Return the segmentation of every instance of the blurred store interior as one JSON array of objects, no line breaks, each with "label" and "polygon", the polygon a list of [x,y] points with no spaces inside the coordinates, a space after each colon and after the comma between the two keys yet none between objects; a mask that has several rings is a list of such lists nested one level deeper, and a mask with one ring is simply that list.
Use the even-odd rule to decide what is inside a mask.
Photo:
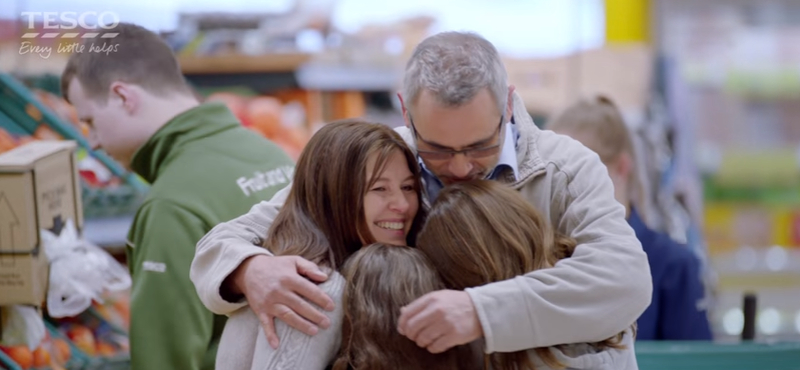
[{"label": "blurred store interior", "polygon": [[[138,23],[162,34],[177,54],[186,77],[204,99],[225,101],[244,123],[280,144],[295,158],[316,128],[333,119],[362,116],[394,126],[404,124],[396,95],[401,86],[404,64],[415,45],[427,36],[443,30],[472,30],[492,41],[502,54],[510,78],[537,124],[544,125],[554,113],[584,94],[605,93],[622,108],[635,137],[640,179],[646,184],[648,211],[652,224],[690,247],[708,264],[702,276],[710,294],[701,304],[708,305],[715,341],[738,342],[744,325],[743,298],[748,292],[757,295],[756,339],[762,341],[800,341],[800,0],[462,0],[377,2],[365,0],[273,0],[254,2],[243,0],[149,0],[127,1],[93,0],[7,0],[0,5],[0,72],[21,82],[59,116],[60,123],[73,126],[79,134],[81,125],[60,96],[58,78],[69,53],[58,51],[68,42],[58,38],[34,40],[39,49],[22,48],[21,32],[42,31],[41,13],[33,16],[30,26],[23,12],[110,12],[104,18]],[[112,162],[94,159],[90,150],[83,149],[81,169],[86,238],[123,258],[126,229],[145,188]],[[4,151],[24,141],[71,138],[57,127],[29,125],[27,131],[10,129],[0,114],[0,126],[8,132]],[[0,112],[12,103],[0,85]]]}]

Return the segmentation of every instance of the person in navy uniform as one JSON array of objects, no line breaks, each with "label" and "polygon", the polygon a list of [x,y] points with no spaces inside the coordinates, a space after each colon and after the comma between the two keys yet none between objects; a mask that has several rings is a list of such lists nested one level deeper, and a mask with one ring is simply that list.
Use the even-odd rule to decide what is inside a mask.
[{"label": "person in navy uniform", "polygon": [[653,285],[653,294],[651,304],[637,320],[637,340],[712,340],[712,334],[704,305],[705,291],[701,278],[699,258],[688,247],[673,240],[667,234],[651,229],[637,210],[637,205],[642,203],[642,187],[636,176],[635,159],[631,136],[619,110],[611,100],[601,95],[590,99],[584,99],[570,106],[554,119],[548,128],[558,133],[570,136],[597,153],[606,166],[614,186],[615,198],[627,208],[627,220],[641,243],[649,261]]}]

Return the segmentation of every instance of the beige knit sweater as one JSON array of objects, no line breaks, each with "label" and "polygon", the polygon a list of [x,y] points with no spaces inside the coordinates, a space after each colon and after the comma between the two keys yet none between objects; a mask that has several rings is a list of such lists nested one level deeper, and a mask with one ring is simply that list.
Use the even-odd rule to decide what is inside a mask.
[{"label": "beige knit sweater", "polygon": [[343,320],[342,302],[345,280],[339,273],[333,272],[325,283],[319,287],[332,298],[336,307],[333,312],[323,311],[332,323],[328,329],[321,329],[315,336],[309,336],[290,327],[281,320],[275,318],[275,328],[280,342],[278,350],[273,349],[269,344],[257,317],[249,306],[241,308],[230,315],[221,338],[217,355],[215,369],[220,370],[281,370],[285,369],[324,370],[335,358],[340,346],[342,320]]}]

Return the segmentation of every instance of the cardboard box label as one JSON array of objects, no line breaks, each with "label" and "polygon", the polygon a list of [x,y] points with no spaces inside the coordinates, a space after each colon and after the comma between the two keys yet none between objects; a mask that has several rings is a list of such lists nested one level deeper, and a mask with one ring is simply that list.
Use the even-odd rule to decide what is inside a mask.
[{"label": "cardboard box label", "polygon": [[80,225],[76,211],[74,182],[71,167],[71,156],[65,155],[55,155],[43,159],[37,162],[35,171],[36,177],[37,207],[39,223],[39,228],[49,230],[58,235],[67,219],[75,220],[78,227]]},{"label": "cardboard box label", "polygon": [[41,303],[46,295],[49,281],[49,274],[48,261],[43,252],[36,255],[0,255],[0,304],[30,304],[37,305]]},{"label": "cardboard box label", "polygon": [[17,270],[12,269],[16,264],[12,257],[4,257],[0,259],[0,283],[0,289],[4,288],[7,289],[24,289],[28,284],[25,282],[30,280],[27,278]]}]

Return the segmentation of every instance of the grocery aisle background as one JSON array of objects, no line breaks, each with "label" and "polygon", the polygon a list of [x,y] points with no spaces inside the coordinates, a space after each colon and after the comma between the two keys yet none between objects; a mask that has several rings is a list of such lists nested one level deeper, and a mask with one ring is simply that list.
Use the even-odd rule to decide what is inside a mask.
[{"label": "grocery aisle background", "polygon": [[[70,53],[63,52],[73,41],[60,38],[23,38],[24,33],[50,33],[40,12],[75,16],[92,12],[86,19],[91,27],[99,14],[107,11],[106,18],[138,23],[160,33],[176,51],[185,75],[203,99],[224,101],[246,126],[275,141],[296,158],[312,133],[330,119],[364,116],[393,126],[403,125],[396,94],[401,87],[404,64],[414,46],[426,36],[444,30],[473,30],[494,42],[503,56],[508,74],[537,124],[542,125],[556,112],[581,95],[601,92],[612,97],[621,107],[633,131],[640,160],[639,176],[648,189],[646,212],[652,225],[691,247],[707,264],[702,278],[711,292],[705,301],[717,343],[738,343],[745,323],[742,299],[748,292],[757,296],[755,339],[759,342],[800,341],[800,2],[789,0],[461,0],[387,2],[378,6],[368,0],[271,0],[267,1],[217,0],[8,0],[0,6],[0,153],[32,141],[72,139],[80,142],[78,152],[83,236],[124,263],[125,236],[134,212],[147,190],[147,185],[102,154],[85,148],[85,127],[59,95],[58,77]],[[125,360],[126,294],[121,294],[73,319],[52,321],[54,332],[81,339],[87,362],[104,358],[87,338],[113,345],[104,348],[105,358]]]}]

